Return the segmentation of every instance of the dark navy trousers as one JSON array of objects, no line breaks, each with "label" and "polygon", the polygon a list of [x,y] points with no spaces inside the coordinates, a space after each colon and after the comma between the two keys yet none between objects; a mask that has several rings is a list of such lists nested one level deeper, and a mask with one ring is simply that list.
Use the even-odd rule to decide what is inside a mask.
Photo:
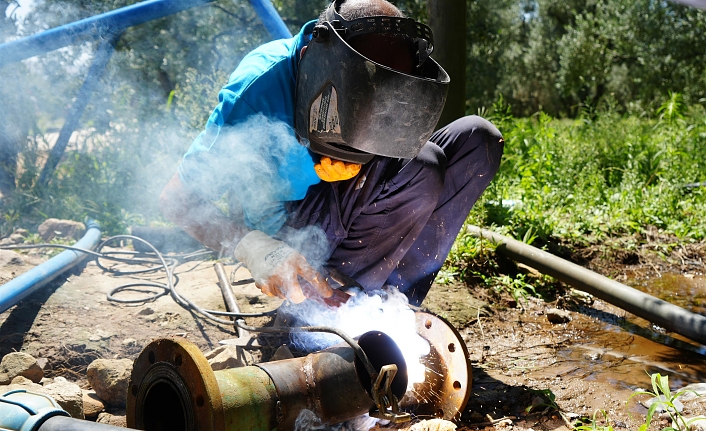
[{"label": "dark navy trousers", "polygon": [[413,305],[421,304],[448,254],[470,210],[497,172],[503,151],[503,139],[498,129],[486,120],[476,116],[468,116],[455,121],[434,133],[415,159],[396,159],[377,157],[362,167],[361,172],[350,180],[331,183],[323,182],[311,187],[303,200],[288,203],[290,217],[287,226],[294,228],[315,225],[321,227],[326,234],[330,248],[327,264],[329,269],[336,269],[358,281],[367,291],[377,290],[386,285],[395,286],[408,297]]}]

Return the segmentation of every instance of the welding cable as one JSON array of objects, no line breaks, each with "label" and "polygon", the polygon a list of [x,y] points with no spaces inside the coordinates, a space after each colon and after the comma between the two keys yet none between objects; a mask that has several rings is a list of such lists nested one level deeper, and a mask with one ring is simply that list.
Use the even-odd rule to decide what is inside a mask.
[{"label": "welding cable", "polygon": [[[181,256],[176,256],[166,259],[153,245],[141,238],[130,235],[116,235],[105,240],[97,246],[96,251],[68,245],[56,244],[43,244],[0,246],[0,249],[16,250],[44,248],[55,248],[71,250],[85,253],[96,258],[96,264],[105,271],[121,275],[129,275],[148,272],[143,270],[127,271],[116,271],[101,265],[98,259],[102,258],[128,264],[157,264],[156,269],[164,269],[167,273],[167,283],[146,282],[133,283],[116,287],[107,294],[107,299],[113,302],[122,303],[141,303],[150,302],[169,293],[179,305],[188,310],[193,310],[204,317],[217,323],[232,326],[232,321],[220,319],[214,316],[216,314],[228,317],[265,317],[276,313],[276,309],[255,313],[237,313],[212,310],[206,310],[179,295],[174,286],[174,280],[176,276],[171,268],[178,266],[178,262],[213,253],[207,250],[201,250]],[[148,246],[154,253],[156,258],[147,259],[143,258],[126,258],[114,256],[110,254],[126,254],[137,255],[145,253],[119,251],[99,252],[108,243],[120,239],[128,239],[141,242]],[[114,296],[121,291],[132,291],[145,292],[134,287],[146,287],[156,287],[163,290],[159,292],[149,292],[152,294],[146,297],[131,299],[119,299]],[[167,264],[168,259],[172,265]],[[155,268],[149,268],[151,272]]]},{"label": "welding cable", "polygon": [[[377,374],[372,364],[358,343],[344,332],[336,328],[320,326],[286,327],[255,327],[246,325],[242,322],[222,319],[215,315],[230,317],[264,317],[276,313],[277,309],[259,313],[236,313],[204,309],[178,293],[173,282],[173,269],[178,263],[178,259],[171,259],[173,265],[168,265],[166,259],[152,244],[141,238],[130,235],[117,235],[104,240],[94,251],[66,245],[54,244],[46,244],[7,246],[1,246],[0,249],[60,248],[83,252],[96,257],[96,261],[101,258],[127,263],[138,261],[142,264],[149,259],[129,259],[116,257],[99,251],[108,243],[120,239],[129,239],[133,241],[140,241],[152,250],[167,274],[167,284],[149,282],[133,283],[121,286],[112,290],[108,294],[108,299],[112,301],[122,303],[145,302],[153,300],[169,293],[177,304],[188,310],[194,311],[203,317],[214,322],[231,327],[233,323],[245,331],[267,333],[291,333],[314,332],[331,333],[338,336],[351,347],[366,369],[371,378]],[[164,292],[157,292],[152,296],[135,300],[116,299],[113,295],[119,291],[132,290],[138,286],[145,286],[163,288]],[[200,252],[190,253],[190,257],[201,256]],[[96,263],[104,270],[112,272],[108,269]],[[125,254],[131,252],[119,252]],[[155,263],[151,259],[149,263]]]}]

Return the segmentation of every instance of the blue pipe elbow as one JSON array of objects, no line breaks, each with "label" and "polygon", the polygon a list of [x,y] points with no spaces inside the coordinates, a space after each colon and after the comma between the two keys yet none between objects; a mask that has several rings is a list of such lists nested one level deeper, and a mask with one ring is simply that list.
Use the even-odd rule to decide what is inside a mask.
[{"label": "blue pipe elbow", "polygon": [[27,391],[23,389],[18,389],[6,393],[0,396],[0,429],[4,430],[19,431],[37,431],[44,422],[48,419],[55,416],[69,416],[69,414],[64,410],[49,396]]},{"label": "blue pipe elbow", "polygon": [[[48,283],[62,273],[81,262],[89,254],[72,250],[67,250],[25,273],[0,286],[0,313],[4,312]],[[90,220],[87,224],[87,229],[85,234],[74,246],[79,248],[91,250],[96,247],[100,240],[101,234],[98,223]]]}]

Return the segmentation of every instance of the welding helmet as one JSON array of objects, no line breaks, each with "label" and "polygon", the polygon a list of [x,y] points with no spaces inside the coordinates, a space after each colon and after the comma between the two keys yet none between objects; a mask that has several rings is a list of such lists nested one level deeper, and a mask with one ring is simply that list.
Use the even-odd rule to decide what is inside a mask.
[{"label": "welding helmet", "polygon": [[[297,77],[295,127],[299,140],[313,152],[336,159],[354,163],[367,163],[376,155],[398,158],[414,158],[433,132],[443,108],[450,79],[446,72],[429,56],[433,48],[432,32],[428,27],[409,18],[377,16],[346,20],[338,12],[339,0],[333,2],[324,13],[325,17],[314,28],[311,42],[301,59]],[[411,71],[403,72],[370,60],[351,47],[349,43],[354,37],[373,33],[404,40],[413,62]]]}]

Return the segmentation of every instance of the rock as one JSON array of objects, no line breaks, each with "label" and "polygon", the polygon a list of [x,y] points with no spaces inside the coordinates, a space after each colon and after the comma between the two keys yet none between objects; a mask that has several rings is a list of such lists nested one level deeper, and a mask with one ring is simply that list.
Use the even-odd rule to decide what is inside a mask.
[{"label": "rock", "polygon": [[88,337],[88,340],[91,341],[96,342],[110,339],[113,335],[103,330],[99,329],[98,329]]},{"label": "rock", "polygon": [[0,241],[0,246],[5,246],[19,244],[23,243],[25,239],[25,237],[21,235],[14,233],[9,236],[9,237],[5,238]]},{"label": "rock", "polygon": [[127,427],[126,418],[125,414],[120,415],[118,414],[114,414],[103,412],[98,415],[96,422],[99,423],[106,424],[119,427]]},{"label": "rock", "polygon": [[84,412],[82,389],[76,384],[68,381],[62,377],[56,377],[52,383],[43,387],[43,392],[51,397],[65,410],[74,418],[81,419],[85,419]]},{"label": "rock", "polygon": [[[652,404],[658,403],[654,411],[658,413],[667,412],[667,407],[666,403],[667,399],[665,395],[660,395],[641,403],[645,407],[649,409]],[[673,399],[672,403],[677,412],[681,412],[684,408],[684,405],[677,399]]]},{"label": "rock", "polygon": [[5,355],[0,363],[0,385],[4,385],[10,383],[16,376],[23,376],[35,383],[40,382],[43,377],[43,371],[38,364],[36,359],[30,355],[22,352],[14,352]]},{"label": "rock", "polygon": [[27,378],[22,376],[17,376],[10,382],[10,386],[9,390],[19,389],[23,389],[35,391],[41,391],[43,388],[43,386],[34,382]]},{"label": "rock", "polygon": [[[25,261],[22,255],[18,253],[11,250],[0,250],[0,267],[7,265],[13,265],[20,266],[25,264]],[[12,245],[8,243],[3,245]]]},{"label": "rock", "polygon": [[54,218],[48,218],[38,228],[38,232],[44,241],[49,241],[56,237],[60,237],[74,239],[78,239],[84,234],[86,229],[84,224],[70,220],[61,220]]},{"label": "rock", "polygon": [[29,231],[27,229],[19,228],[14,230],[13,234],[16,234],[21,236],[24,238],[25,238],[29,235]]},{"label": "rock", "polygon": [[151,315],[155,313],[155,312],[152,308],[148,307],[147,307],[138,312],[138,315],[145,316]]},{"label": "rock", "polygon": [[82,395],[84,414],[87,419],[92,419],[97,418],[100,413],[104,410],[104,405],[101,401],[96,394],[94,390],[82,390]]},{"label": "rock", "polygon": [[414,423],[411,427],[407,428],[407,431],[455,431],[457,427],[454,423],[446,420],[440,419],[431,419],[429,420],[424,420]]},{"label": "rock", "polygon": [[571,321],[571,317],[569,312],[567,311],[555,308],[553,308],[546,311],[546,316],[549,322],[554,324],[565,323]]},{"label": "rock", "polygon": [[49,364],[49,360],[46,358],[37,358],[36,360],[39,367],[44,371],[52,370],[51,369],[51,365]]},{"label": "rock", "polygon": [[128,384],[133,364],[132,360],[126,359],[97,359],[88,366],[87,373],[87,380],[96,393],[99,399],[110,405],[124,407],[126,402]]},{"label": "rock", "polygon": [[122,346],[127,347],[131,347],[136,346],[137,342],[134,338],[125,338],[121,343]]},{"label": "rock", "polygon": [[684,393],[678,397],[679,400],[684,401],[688,401],[696,398],[703,397],[706,393],[706,383],[695,383],[685,386],[678,391]]},{"label": "rock", "polygon": [[231,345],[223,345],[207,353],[205,356],[214,371],[233,368],[242,367],[244,366],[243,360],[244,360],[242,349],[237,346]]},{"label": "rock", "polygon": [[706,416],[698,416],[696,417],[687,419],[687,420],[689,424],[689,430],[692,431],[706,431]]}]

